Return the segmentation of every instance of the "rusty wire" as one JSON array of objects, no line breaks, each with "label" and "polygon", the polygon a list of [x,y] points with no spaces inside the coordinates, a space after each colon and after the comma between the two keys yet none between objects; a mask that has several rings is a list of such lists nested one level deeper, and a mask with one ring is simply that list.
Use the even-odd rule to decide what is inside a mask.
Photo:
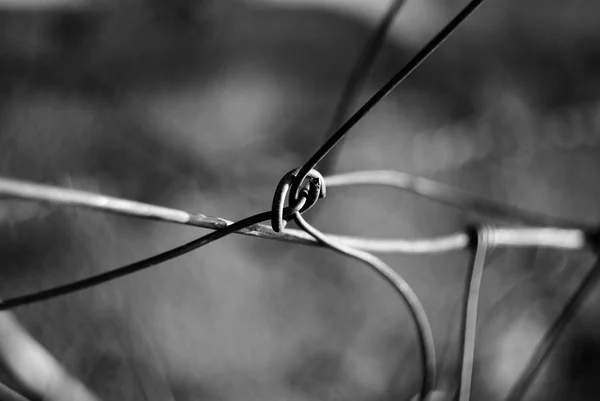
[{"label": "rusty wire", "polygon": [[[352,128],[444,42],[455,29],[485,1],[472,0],[396,74],[342,125],[333,134],[302,167],[293,170],[283,177],[275,193],[271,210],[233,222],[222,218],[81,191],[0,177],[0,196],[81,207],[129,216],[212,229],[216,231],[188,243],[140,261],[72,283],[0,301],[0,311],[74,292],[130,274],[173,259],[232,233],[307,245],[324,246],[365,263],[394,286],[405,302],[416,325],[422,358],[422,384],[419,396],[423,400],[436,388],[436,364],[433,337],[428,319],[418,297],[402,277],[370,252],[416,254],[430,254],[475,248],[464,318],[460,390],[460,401],[467,401],[470,396],[475,345],[477,305],[487,249],[490,244],[496,247],[547,247],[566,250],[596,249],[597,237],[595,228],[584,223],[551,217],[507,206],[425,179],[388,171],[370,171],[349,173],[323,178],[314,168],[348,133]],[[529,224],[529,227],[483,227],[474,238],[470,230],[428,239],[374,239],[321,233],[301,216],[325,195],[325,186],[338,187],[349,185],[370,185],[391,186],[490,218],[514,224]],[[595,266],[585,278],[539,346],[528,368],[509,396],[510,401],[521,399],[552,346],[589,290],[600,270]],[[384,36],[404,1],[398,0],[393,2],[352,73],[341,103],[335,113],[332,124],[337,125],[347,112],[367,73]],[[292,218],[302,230],[286,229],[284,224]],[[271,227],[259,224],[271,219]],[[288,196],[288,207],[283,206]]]}]

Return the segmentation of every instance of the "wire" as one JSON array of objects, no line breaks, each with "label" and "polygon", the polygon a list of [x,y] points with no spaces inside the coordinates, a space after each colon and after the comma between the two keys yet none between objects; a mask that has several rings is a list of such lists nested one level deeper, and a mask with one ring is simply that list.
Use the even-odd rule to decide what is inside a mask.
[{"label": "wire", "polygon": [[490,238],[489,233],[491,229],[485,226],[476,231],[476,248],[474,252],[473,262],[468,281],[468,291],[464,311],[464,322],[462,336],[463,337],[462,346],[461,376],[459,388],[459,401],[469,401],[471,393],[476,338],[477,324],[478,306],[480,295],[480,291],[488,248],[490,245]]},{"label": "wire", "polygon": [[[85,289],[135,273],[186,254],[190,252],[228,235],[242,228],[250,226],[269,219],[271,215],[271,211],[261,213],[248,217],[237,222],[208,234],[200,238],[175,248],[150,257],[107,272],[70,283],[45,290],[15,297],[0,301],[0,311],[11,309],[28,304],[39,302]],[[285,214],[288,214],[296,208],[286,208]],[[296,207],[302,207],[304,203],[302,200]]]},{"label": "wire", "polygon": [[[325,134],[328,135],[341,125],[364,85],[374,64],[374,63],[394,20],[407,0],[391,0],[390,5],[378,24],[377,28],[373,31],[355,64],[352,70],[349,78],[343,90],[341,98],[334,113],[331,123]],[[321,165],[321,170],[323,174],[327,174],[335,163],[335,159],[332,156]]]},{"label": "wire", "polygon": [[297,176],[297,180],[292,188],[292,193],[297,193],[299,187],[304,180],[309,171],[313,169],[365,115],[398,86],[402,82],[430,55],[461,25],[467,17],[471,15],[485,0],[471,0],[449,23],[420,50],[408,63],[385,84],[329,138],[301,168]]},{"label": "wire", "polygon": [[597,257],[595,264],[588,272],[578,287],[567,302],[557,318],[536,347],[528,364],[516,383],[512,387],[506,399],[508,401],[519,401],[523,399],[538,373],[545,360],[547,359],[551,350],[558,340],[564,330],[571,321],[579,308],[600,277],[600,257]]},{"label": "wire", "polygon": [[407,282],[396,272],[374,255],[368,253],[345,245],[329,237],[312,226],[298,213],[294,213],[294,219],[299,226],[319,241],[338,253],[345,255],[360,261],[366,264],[392,285],[405,302],[408,308],[417,328],[420,349],[423,361],[422,368],[422,374],[423,378],[421,390],[421,400],[434,389],[436,378],[436,368],[435,345],[430,323],[422,304],[417,296]]},{"label": "wire", "polygon": [[[0,177],[0,195],[31,201],[42,201],[63,205],[76,206],[115,214],[218,230],[234,223],[230,220],[201,214],[82,191]],[[370,172],[366,171],[338,175],[324,179],[326,184],[335,187],[369,184],[367,178],[371,179],[378,185],[392,186],[410,191],[418,195],[432,198],[439,197],[453,203],[453,191],[460,195],[455,202],[465,202],[465,207],[476,204],[476,197],[428,180],[415,179],[400,173],[385,171]],[[366,238],[333,234],[326,234],[339,242],[368,252],[418,254],[450,252],[465,249],[470,241],[466,233],[456,233],[424,239],[398,239]],[[540,246],[571,250],[584,249],[587,243],[586,231],[575,228],[543,228],[498,228],[495,232],[497,246]],[[234,233],[260,238],[317,246],[323,246],[311,236],[300,230],[287,229],[278,234],[268,225],[256,224],[241,229]],[[506,212],[507,217],[512,212]]]},{"label": "wire", "polygon": [[[43,201],[61,205],[77,206],[109,213],[210,229],[216,230],[232,225],[232,221],[219,217],[213,217],[198,213],[191,213],[183,210],[175,209],[82,191],[0,177],[0,195],[31,201]],[[441,253],[463,249],[468,245],[468,237],[464,232],[425,239],[413,239],[409,240],[366,238],[329,234],[329,236],[350,246],[371,252],[420,254],[425,253]],[[259,223],[239,230],[234,233],[253,237],[316,246],[323,246],[305,231],[294,229],[287,229],[278,234],[270,227]]]},{"label": "wire", "polygon": [[467,212],[512,222],[518,222],[536,225],[591,229],[591,226],[583,223],[545,215],[540,213],[524,210],[510,205],[506,205],[443,184],[432,180],[400,172],[385,170],[373,170],[369,171],[358,171],[334,175],[325,178],[325,182],[328,188],[350,185],[378,185],[389,186],[406,191]]}]

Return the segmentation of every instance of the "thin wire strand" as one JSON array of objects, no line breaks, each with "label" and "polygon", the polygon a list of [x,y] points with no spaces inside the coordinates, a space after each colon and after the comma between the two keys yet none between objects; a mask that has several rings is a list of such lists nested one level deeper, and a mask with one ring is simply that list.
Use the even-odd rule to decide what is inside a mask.
[{"label": "thin wire strand", "polygon": [[[217,230],[233,224],[230,220],[222,218],[149,204],[72,189],[5,178],[0,178],[0,195],[30,201],[39,201],[62,205],[76,206],[109,213],[210,229]],[[371,252],[386,253],[407,253],[411,254],[434,253],[441,253],[459,250],[465,248],[468,242],[467,234],[458,233],[444,236],[438,236],[426,239],[418,239],[406,240],[366,238],[329,234],[329,236],[350,246]],[[277,234],[271,227],[261,224],[256,224],[242,229],[234,233],[253,237],[316,246],[323,246],[311,236],[303,231],[295,229],[287,229]]]},{"label": "thin wire strand", "polygon": [[358,260],[366,264],[392,285],[405,302],[416,325],[422,360],[422,374],[423,378],[421,390],[421,399],[425,399],[425,396],[435,389],[436,373],[436,366],[435,347],[433,335],[430,323],[424,308],[419,299],[407,282],[396,272],[374,255],[368,253],[342,244],[322,233],[312,226],[298,213],[294,213],[294,219],[299,226],[319,241],[338,253]]},{"label": "thin wire strand", "polygon": [[386,170],[373,170],[369,171],[359,171],[339,174],[325,177],[325,182],[328,188],[351,185],[377,185],[390,186],[470,213],[511,222],[517,222],[535,225],[591,229],[591,226],[580,222],[554,217],[504,204],[469,193],[435,181],[401,172]]},{"label": "thin wire strand", "polygon": [[531,385],[537,376],[541,367],[549,355],[551,350],[554,346],[567,326],[574,317],[589,293],[594,289],[597,282],[600,277],[600,257],[597,256],[594,266],[589,270],[577,289],[574,292],[550,328],[536,347],[528,364],[516,383],[512,387],[506,399],[508,401],[519,401],[523,399]]},{"label": "thin wire strand", "polygon": [[480,295],[480,291],[488,248],[490,244],[488,232],[491,228],[484,226],[477,231],[476,248],[474,252],[473,262],[469,276],[468,285],[468,291],[464,311],[464,323],[462,333],[463,340],[462,345],[461,377],[459,384],[459,401],[469,401],[471,396],[474,358],[475,353],[477,324],[478,306]]},{"label": "thin wire strand", "polygon": [[[204,246],[216,240],[226,236],[240,229],[269,219],[272,212],[264,212],[243,219],[224,228],[219,229],[193,241],[172,249],[134,263],[93,276],[80,280],[45,290],[15,297],[0,301],[0,311],[11,309],[28,304],[36,303],[64,295],[79,291],[126,276],[157,265],[186,254]],[[286,211],[289,213],[290,209]]]},{"label": "thin wire strand", "polygon": [[[386,37],[396,17],[402,8],[406,4],[406,0],[391,0],[390,5],[381,19],[377,26],[368,39],[363,49],[352,70],[349,78],[345,86],[329,127],[325,133],[328,135],[341,125],[357,98],[360,92],[367,80],[377,57],[382,47]],[[335,158],[331,157],[321,164],[321,170],[322,174],[327,174],[335,163]]]},{"label": "thin wire strand", "polygon": [[[41,201],[55,204],[81,207],[116,214],[216,230],[232,225],[232,221],[222,218],[149,204],[72,189],[0,177],[0,196],[32,201]],[[469,240],[467,233],[456,233],[423,239],[398,239],[366,238],[333,234],[326,234],[331,238],[346,245],[369,252],[415,254],[435,254],[461,250],[468,246]],[[587,233],[579,229],[559,228],[497,228],[495,241],[498,246],[536,246],[570,250],[584,249],[587,245]],[[323,246],[311,236],[303,231],[295,229],[286,229],[277,234],[271,227],[261,224],[255,224],[241,229],[235,233],[259,238],[317,246]],[[343,179],[345,174],[324,179],[327,185],[346,186],[365,183],[360,176],[363,172],[356,172]],[[381,180],[380,184],[398,186],[392,180],[386,183],[383,175],[378,173],[372,178]]]},{"label": "thin wire strand", "polygon": [[449,23],[420,50],[408,63],[385,84],[357,111],[330,137],[300,169],[296,183],[295,190],[300,186],[309,171],[315,168],[318,163],[330,152],[349,131],[381,101],[401,83],[458,28],[485,0],[471,0]]}]

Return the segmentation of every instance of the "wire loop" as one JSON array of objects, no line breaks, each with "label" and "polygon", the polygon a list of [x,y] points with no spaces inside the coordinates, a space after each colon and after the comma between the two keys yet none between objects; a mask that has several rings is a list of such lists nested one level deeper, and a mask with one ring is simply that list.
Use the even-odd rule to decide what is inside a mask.
[{"label": "wire loop", "polygon": [[293,215],[284,216],[283,213],[285,200],[289,193],[288,203],[290,208],[293,208],[302,198],[306,198],[304,205],[300,207],[298,213],[304,213],[314,206],[320,198],[324,198],[326,194],[325,181],[322,175],[317,171],[313,169],[307,175],[305,179],[298,180],[298,173],[301,168],[296,168],[287,173],[280,181],[276,188],[273,200],[271,222],[272,227],[275,232],[281,232],[286,226],[288,221],[292,219]]}]

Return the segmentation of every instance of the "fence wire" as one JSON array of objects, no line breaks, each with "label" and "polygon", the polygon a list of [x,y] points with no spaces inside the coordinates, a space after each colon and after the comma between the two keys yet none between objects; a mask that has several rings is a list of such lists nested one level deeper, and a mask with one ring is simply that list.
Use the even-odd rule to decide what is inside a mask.
[{"label": "fence wire", "polygon": [[[304,165],[286,174],[275,191],[272,209],[234,222],[227,219],[82,191],[0,177],[0,197],[30,201],[38,201],[67,206],[78,207],[139,218],[212,229],[211,233],[181,246],[101,274],[53,288],[0,301],[0,312],[78,291],[125,276],[181,256],[233,233],[304,245],[325,247],[363,262],[389,282],[403,299],[415,323],[422,362],[422,384],[417,399],[424,400],[436,390],[436,360],[433,337],[430,324],[421,302],[409,285],[401,276],[372,253],[428,254],[467,250],[473,254],[463,316],[461,373],[455,394],[448,394],[448,399],[470,400],[476,336],[477,309],[486,256],[490,249],[500,247],[544,247],[566,250],[590,250],[597,253],[598,233],[595,227],[586,223],[552,217],[502,204],[429,180],[394,171],[364,171],[339,174],[324,178],[314,169],[365,115],[393,90],[460,26],[485,0],[472,0],[392,78],[334,132]],[[352,185],[389,186],[437,201],[492,221],[495,225],[484,222],[468,227],[463,231],[426,239],[380,239],[322,233],[301,216],[327,194],[325,189]],[[552,347],[598,278],[600,263],[596,263],[574,293],[537,348],[529,364],[509,394],[508,400],[515,401],[523,398]],[[351,75],[333,119],[334,129],[344,119],[366,76],[394,18],[402,7],[404,0],[395,0],[391,5],[366,47]],[[0,392],[8,399],[25,399],[11,390],[1,385]],[[285,229],[285,223],[293,219],[301,229]],[[270,219],[271,225],[260,224]]]}]

